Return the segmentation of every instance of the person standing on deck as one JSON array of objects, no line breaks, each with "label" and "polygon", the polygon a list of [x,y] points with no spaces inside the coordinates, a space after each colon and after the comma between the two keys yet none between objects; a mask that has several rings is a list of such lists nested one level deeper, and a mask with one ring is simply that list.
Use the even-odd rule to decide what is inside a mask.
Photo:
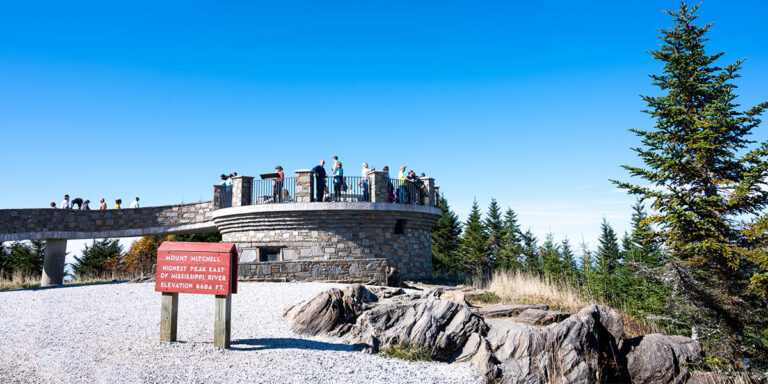
[{"label": "person standing on deck", "polygon": [[315,182],[316,202],[322,202],[326,186],[325,180],[327,176],[326,172],[324,168],[325,161],[320,159],[320,164],[312,168],[312,172],[315,176]]}]

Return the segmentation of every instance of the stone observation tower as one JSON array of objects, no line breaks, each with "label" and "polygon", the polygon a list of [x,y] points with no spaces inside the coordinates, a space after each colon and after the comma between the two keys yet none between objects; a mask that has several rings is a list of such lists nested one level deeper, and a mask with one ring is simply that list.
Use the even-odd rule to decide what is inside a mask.
[{"label": "stone observation tower", "polygon": [[219,231],[223,242],[235,243],[239,252],[239,279],[261,281],[293,281],[386,282],[386,267],[396,267],[403,278],[416,279],[430,278],[432,273],[430,231],[440,215],[438,189],[431,178],[422,177],[419,184],[387,178],[386,172],[374,171],[367,177],[347,177],[337,184],[329,180],[323,201],[315,201],[317,196],[313,174],[308,170],[297,170],[294,177],[286,177],[281,183],[271,179],[259,180],[246,176],[233,177],[231,186],[215,185],[213,200],[199,203],[120,210],[8,209],[0,210],[0,241],[45,239],[46,247],[41,286],[62,284],[66,244],[66,240]]}]

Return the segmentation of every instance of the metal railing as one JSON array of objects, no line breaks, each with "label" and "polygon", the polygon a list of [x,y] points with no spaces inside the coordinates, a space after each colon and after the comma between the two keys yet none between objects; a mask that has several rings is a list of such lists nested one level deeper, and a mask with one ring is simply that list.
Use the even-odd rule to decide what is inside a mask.
[{"label": "metal railing", "polygon": [[277,179],[270,179],[254,180],[253,185],[252,198],[251,200],[252,204],[263,204],[278,203],[295,202],[295,177],[284,177],[282,181],[278,181]]},{"label": "metal railing", "polygon": [[219,208],[227,208],[232,206],[232,187],[230,184],[219,189]]},{"label": "metal railing", "polygon": [[328,186],[328,194],[331,202],[359,202],[370,201],[370,191],[368,178],[363,179],[361,176],[345,176],[340,178],[331,176],[329,177],[327,182]]},{"label": "metal railing", "polygon": [[402,180],[395,178],[389,178],[388,195],[389,201],[400,204],[408,204],[425,205],[428,200],[427,192],[422,181],[418,179],[415,181],[408,179]]}]

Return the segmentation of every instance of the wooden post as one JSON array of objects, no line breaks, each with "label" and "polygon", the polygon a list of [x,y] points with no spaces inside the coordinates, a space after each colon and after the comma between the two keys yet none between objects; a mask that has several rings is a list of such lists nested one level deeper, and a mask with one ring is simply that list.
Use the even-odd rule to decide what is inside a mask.
[{"label": "wooden post", "polygon": [[164,292],[162,293],[161,316],[160,337],[161,341],[165,341],[172,342],[177,340],[177,329],[178,307],[178,293]]},{"label": "wooden post", "polygon": [[230,347],[231,321],[231,294],[229,295],[215,295],[215,313],[214,336],[214,346],[218,348],[226,349]]}]

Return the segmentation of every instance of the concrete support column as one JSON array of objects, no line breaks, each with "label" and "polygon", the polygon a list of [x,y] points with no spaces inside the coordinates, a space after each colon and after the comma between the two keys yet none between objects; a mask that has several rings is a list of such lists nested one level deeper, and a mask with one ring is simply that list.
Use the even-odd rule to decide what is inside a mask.
[{"label": "concrete support column", "polygon": [[427,177],[422,177],[420,178],[423,182],[425,187],[426,196],[423,202],[424,205],[433,206],[438,205],[435,199],[435,193],[434,191],[435,187],[434,183],[434,179]]},{"label": "concrete support column", "polygon": [[312,181],[312,174],[311,170],[295,170],[295,201],[298,203],[307,203],[312,201],[314,195],[314,184]]},{"label": "concrete support column", "polygon": [[45,249],[43,270],[40,285],[45,286],[59,285],[63,283],[67,239],[47,239]]},{"label": "concrete support column", "polygon": [[246,206],[252,204],[253,184],[254,177],[246,176],[237,176],[233,178],[232,191],[232,207],[241,206]]},{"label": "concrete support column", "polygon": [[387,173],[383,171],[373,171],[371,178],[370,193],[372,202],[389,202],[388,197],[388,187],[389,181],[387,178]]}]

